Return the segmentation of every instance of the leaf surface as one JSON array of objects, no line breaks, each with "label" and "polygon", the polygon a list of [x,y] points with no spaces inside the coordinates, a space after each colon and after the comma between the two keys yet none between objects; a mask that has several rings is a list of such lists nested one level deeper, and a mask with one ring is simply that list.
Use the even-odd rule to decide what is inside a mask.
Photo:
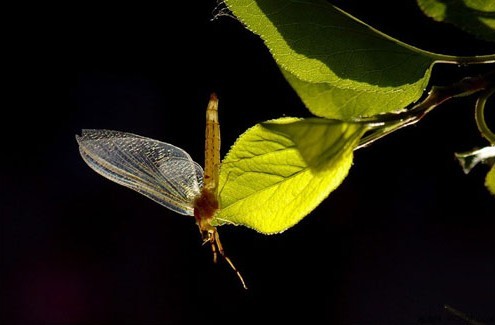
[{"label": "leaf surface", "polygon": [[283,118],[255,125],[240,136],[223,161],[220,176],[219,195],[221,208],[215,217],[214,224],[218,225],[227,224],[244,225],[266,234],[279,233],[293,226],[309,213],[339,185],[347,175],[352,163],[353,151],[362,136],[367,129],[366,125],[316,118],[308,119]]},{"label": "leaf surface", "polygon": [[495,1],[491,0],[417,0],[419,6],[426,15],[437,21],[450,23],[482,39],[490,41],[495,41]]},{"label": "leaf surface", "polygon": [[299,95],[310,111],[321,117],[350,120],[352,117],[369,116],[381,113],[398,111],[419,98],[423,92],[429,80],[432,65],[438,58],[447,59],[442,56],[424,51],[400,42],[374,29],[323,0],[226,0],[226,3],[235,16],[253,32],[261,37],[289,82]]},{"label": "leaf surface", "polygon": [[485,184],[489,191],[494,195],[495,195],[495,164],[490,170],[487,175],[485,180]]}]

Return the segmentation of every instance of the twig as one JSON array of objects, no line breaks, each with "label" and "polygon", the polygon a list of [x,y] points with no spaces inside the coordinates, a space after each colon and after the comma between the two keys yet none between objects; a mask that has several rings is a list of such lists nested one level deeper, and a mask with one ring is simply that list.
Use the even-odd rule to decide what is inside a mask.
[{"label": "twig", "polygon": [[489,90],[495,88],[495,70],[477,77],[467,77],[449,86],[433,86],[425,99],[404,112],[393,114],[395,113],[384,114],[367,118],[357,119],[353,122],[370,124],[375,130],[369,135],[361,139],[359,146],[356,149],[362,148],[383,137],[406,126],[412,125],[418,122],[428,113],[436,107],[445,102],[453,98],[467,96],[485,90]]},{"label": "twig", "polygon": [[474,325],[486,325],[485,323],[474,320],[466,315],[465,313],[459,311],[448,305],[444,305],[444,307],[447,311],[465,321],[469,324]]}]

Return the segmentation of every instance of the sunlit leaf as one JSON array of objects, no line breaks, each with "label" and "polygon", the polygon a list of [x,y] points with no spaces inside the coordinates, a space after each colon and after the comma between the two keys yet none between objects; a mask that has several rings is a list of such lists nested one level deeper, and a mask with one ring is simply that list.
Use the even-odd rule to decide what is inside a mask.
[{"label": "sunlit leaf", "polygon": [[435,60],[444,57],[418,49],[395,40],[336,8],[324,0],[225,0],[233,14],[252,31],[261,37],[286,77],[309,109],[316,115],[328,118],[335,118],[349,120],[353,117],[395,111],[418,99],[424,91],[430,76],[431,67]]},{"label": "sunlit leaf", "polygon": [[217,225],[226,224],[244,225],[263,233],[270,234],[281,232],[294,225],[309,213],[337,187],[342,183],[352,164],[353,150],[368,127],[362,124],[355,124],[323,119],[307,119],[283,118],[256,125],[240,136],[223,161],[220,176],[220,204],[221,208],[214,221]]},{"label": "sunlit leaf", "polygon": [[404,92],[389,93],[385,95],[380,92],[346,89],[331,85],[330,83],[312,83],[303,81],[285,70],[281,69],[284,76],[298,94],[305,105],[314,115],[334,119],[349,121],[359,117],[375,115],[391,111],[397,112],[410,103],[410,98],[404,96]]},{"label": "sunlit leaf", "polygon": [[495,0],[417,0],[418,4],[425,14],[437,21],[450,23],[482,39],[491,41],[495,41]]},{"label": "sunlit leaf", "polygon": [[489,191],[494,195],[495,195],[495,164],[490,170],[487,175],[485,180],[485,184]]}]

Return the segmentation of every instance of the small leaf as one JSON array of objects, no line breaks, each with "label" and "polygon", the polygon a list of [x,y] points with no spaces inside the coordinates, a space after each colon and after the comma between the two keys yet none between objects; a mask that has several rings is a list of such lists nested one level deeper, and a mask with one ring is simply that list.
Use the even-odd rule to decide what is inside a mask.
[{"label": "small leaf", "polygon": [[255,125],[240,136],[223,161],[220,174],[219,196],[221,209],[213,220],[216,225],[228,224],[243,225],[266,234],[279,233],[294,225],[310,212],[336,188],[340,185],[346,176],[352,163],[353,151],[367,128],[365,124],[356,124],[324,119],[308,119],[283,118]]},{"label": "small leaf", "polygon": [[487,175],[485,180],[485,184],[489,191],[494,195],[495,195],[495,164],[490,170]]},{"label": "small leaf", "polygon": [[482,148],[463,153],[455,153],[456,158],[458,159],[464,172],[467,174],[477,165],[480,163],[485,163],[492,166],[485,179],[485,184],[488,189],[491,193],[495,195],[495,146],[489,146]]},{"label": "small leaf", "polygon": [[468,152],[460,153],[454,153],[459,162],[465,174],[468,174],[478,163],[487,161],[495,159],[495,146],[489,146],[482,148],[473,150]]},{"label": "small leaf", "polygon": [[437,21],[450,23],[482,39],[490,41],[495,41],[495,1],[491,0],[452,0],[448,1],[442,0],[417,0],[419,6],[426,15]]},{"label": "small leaf", "polygon": [[262,38],[287,79],[311,111],[318,116],[329,118],[336,118],[349,120],[353,117],[369,116],[381,113],[398,111],[419,98],[422,94],[429,80],[432,65],[436,59],[448,60],[453,58],[423,51],[398,41],[374,29],[323,0],[225,0],[226,3],[235,16],[251,30]]}]

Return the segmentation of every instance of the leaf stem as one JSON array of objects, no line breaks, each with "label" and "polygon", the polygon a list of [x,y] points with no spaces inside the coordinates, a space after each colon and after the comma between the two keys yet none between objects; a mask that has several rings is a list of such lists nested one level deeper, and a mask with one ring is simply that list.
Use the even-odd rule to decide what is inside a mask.
[{"label": "leaf stem", "polygon": [[477,321],[469,317],[464,313],[459,311],[448,305],[444,305],[445,310],[465,321],[469,324],[474,325],[486,325],[485,323]]},{"label": "leaf stem", "polygon": [[462,65],[481,64],[488,64],[495,63],[495,54],[486,55],[470,56],[452,56],[432,53],[433,58],[435,59],[435,63],[458,64]]},{"label": "leaf stem", "polygon": [[490,129],[486,123],[484,116],[484,112],[485,106],[487,99],[495,93],[495,87],[490,88],[492,89],[487,89],[478,99],[476,103],[475,110],[475,118],[477,126],[482,136],[489,141],[491,145],[495,145],[495,135]]},{"label": "leaf stem", "polygon": [[[362,148],[387,135],[404,127],[415,124],[421,120],[424,116],[436,107],[452,98],[468,96],[481,91],[495,88],[495,69],[483,75],[475,77],[467,77],[451,85],[441,87],[437,86],[433,86],[427,96],[424,100],[416,104],[406,111],[399,113],[394,113],[384,114],[367,118],[360,118],[353,121],[357,123],[366,123],[374,130],[371,134],[362,138],[356,149]],[[493,135],[485,123],[482,127],[482,134],[490,136]],[[476,106],[481,105],[484,109],[484,104],[491,93],[487,93],[484,102],[483,100]],[[484,117],[479,119],[484,123]],[[477,108],[478,112],[481,109]],[[483,113],[483,108],[480,112]]]}]

